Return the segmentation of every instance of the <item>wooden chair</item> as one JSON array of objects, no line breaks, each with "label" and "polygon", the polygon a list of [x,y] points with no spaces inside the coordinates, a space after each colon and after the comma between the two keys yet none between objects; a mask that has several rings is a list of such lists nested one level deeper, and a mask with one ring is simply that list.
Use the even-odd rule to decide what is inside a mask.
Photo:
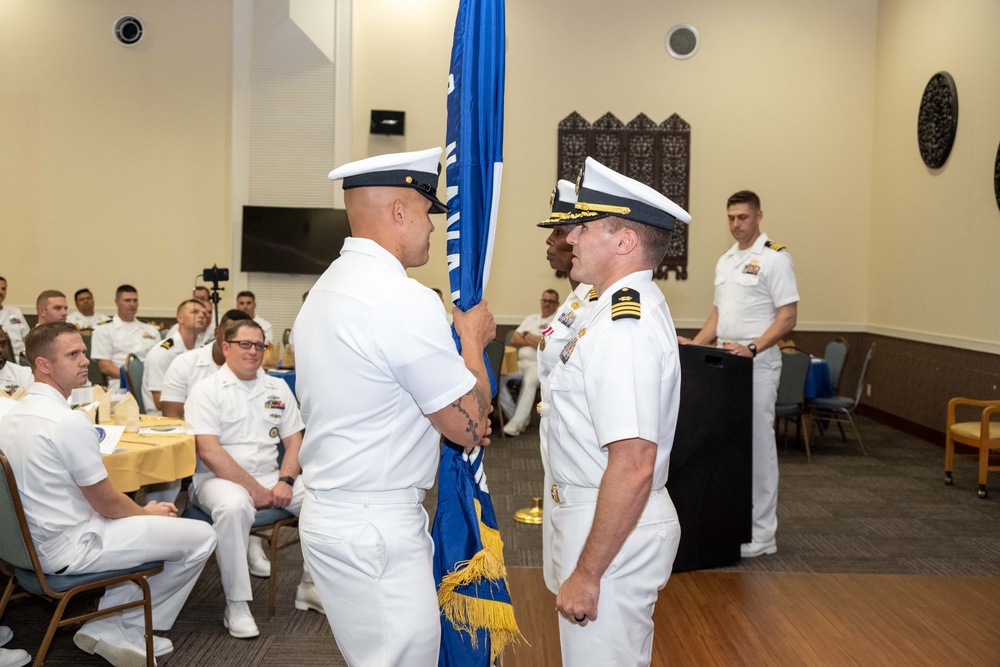
[{"label": "wooden chair", "polygon": [[[282,541],[280,532],[282,527],[296,528],[298,524],[298,517],[284,509],[276,508],[269,508],[257,511],[250,531],[251,535],[259,536],[268,542],[268,555],[271,565],[271,574],[269,578],[269,594],[268,613],[270,618],[275,616],[275,605],[278,562],[280,550],[300,544],[297,531],[290,537]],[[203,521],[211,525],[213,521],[212,517],[201,509],[189,503],[180,516],[185,518]]]},{"label": "wooden chair", "polygon": [[[964,398],[953,398],[948,402],[946,435],[945,484],[953,485],[952,473],[955,456],[955,442],[979,449],[977,455],[958,455],[962,457],[978,457],[978,496],[983,499],[987,498],[987,473],[1000,471],[1000,465],[989,466],[990,450],[1000,449],[1000,422],[991,421],[991,415],[1000,414],[1000,400],[976,400]],[[970,422],[955,422],[956,406],[965,406],[982,408],[979,420]]]},{"label": "wooden chair", "polygon": [[[34,595],[57,602],[56,608],[34,662],[35,667],[42,665],[58,628],[141,606],[144,611],[147,667],[153,667],[154,662],[150,590],[147,577],[163,572],[163,561],[145,563],[129,569],[82,574],[60,575],[45,574],[42,569],[27,524],[13,472],[6,456],[0,451],[0,465],[4,471],[0,479],[0,568],[10,579],[0,598],[0,617],[11,600]],[[64,614],[71,599],[80,593],[121,584],[130,581],[139,586],[143,594],[141,600],[64,618]]]}]

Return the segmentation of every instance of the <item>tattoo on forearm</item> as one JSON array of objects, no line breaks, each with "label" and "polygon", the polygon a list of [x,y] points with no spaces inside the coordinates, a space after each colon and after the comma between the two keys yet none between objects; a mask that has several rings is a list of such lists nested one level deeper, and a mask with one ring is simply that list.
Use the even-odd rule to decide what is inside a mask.
[{"label": "tattoo on forearm", "polygon": [[474,394],[478,389],[478,386],[461,398],[455,401],[451,404],[458,412],[467,418],[467,424],[466,431],[472,435],[473,445],[478,444],[479,440],[478,429],[478,422],[475,421],[466,409],[462,406],[461,401],[470,394]]}]

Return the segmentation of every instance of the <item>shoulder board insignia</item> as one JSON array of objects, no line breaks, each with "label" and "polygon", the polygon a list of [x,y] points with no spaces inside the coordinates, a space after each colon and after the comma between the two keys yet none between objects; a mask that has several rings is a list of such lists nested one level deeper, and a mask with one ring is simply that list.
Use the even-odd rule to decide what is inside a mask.
[{"label": "shoulder board insignia", "polygon": [[109,319],[108,320],[104,320],[97,323],[96,326],[100,326],[105,325],[113,321],[114,320]]},{"label": "shoulder board insignia", "polygon": [[173,338],[168,338],[166,339],[160,343],[160,347],[164,348],[165,349],[171,349],[174,344]]},{"label": "shoulder board insignia", "polygon": [[612,297],[611,316],[612,321],[623,319],[639,319],[641,315],[640,306],[640,294],[636,291],[626,287],[617,291]]},{"label": "shoulder board insignia", "polygon": [[785,250],[785,246],[776,243],[770,240],[765,243],[765,247],[767,247],[778,252]]},{"label": "shoulder board insignia", "polygon": [[595,288],[591,288],[589,292],[587,297],[589,302],[597,301],[598,299],[597,293]]}]

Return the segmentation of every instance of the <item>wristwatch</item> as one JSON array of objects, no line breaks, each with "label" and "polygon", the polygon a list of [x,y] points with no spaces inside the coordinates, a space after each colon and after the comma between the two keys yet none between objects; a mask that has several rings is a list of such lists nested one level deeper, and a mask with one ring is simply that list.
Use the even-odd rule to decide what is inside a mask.
[{"label": "wristwatch", "polygon": [[747,345],[747,349],[751,352],[752,358],[756,357],[758,353],[758,351],[757,346],[753,343],[751,341],[751,343]]},{"label": "wristwatch", "polygon": [[289,476],[282,476],[277,480],[280,482],[284,482],[290,486],[294,485],[295,480],[293,477]]}]

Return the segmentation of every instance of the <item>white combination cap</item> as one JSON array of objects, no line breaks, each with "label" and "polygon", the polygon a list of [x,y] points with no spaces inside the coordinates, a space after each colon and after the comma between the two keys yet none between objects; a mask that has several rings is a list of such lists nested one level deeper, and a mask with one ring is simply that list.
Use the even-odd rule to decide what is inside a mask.
[{"label": "white combination cap", "polygon": [[574,206],[577,200],[576,187],[574,183],[561,178],[553,189],[550,199],[551,214],[549,218],[541,222],[537,226],[546,228],[565,224],[563,221],[566,216],[574,211]]},{"label": "white combination cap", "polygon": [[673,229],[677,222],[690,223],[691,217],[689,213],[653,188],[621,174],[588,157],[583,172],[575,206],[576,211],[565,219],[565,224],[584,222],[613,216],[665,229]]},{"label": "white combination cap", "polygon": [[439,147],[419,151],[380,155],[367,158],[343,165],[330,172],[328,176],[330,180],[343,180],[344,190],[360,187],[404,187],[416,189],[425,197],[432,202],[430,213],[448,213],[447,205],[435,197],[440,171],[440,160],[443,150]]}]

